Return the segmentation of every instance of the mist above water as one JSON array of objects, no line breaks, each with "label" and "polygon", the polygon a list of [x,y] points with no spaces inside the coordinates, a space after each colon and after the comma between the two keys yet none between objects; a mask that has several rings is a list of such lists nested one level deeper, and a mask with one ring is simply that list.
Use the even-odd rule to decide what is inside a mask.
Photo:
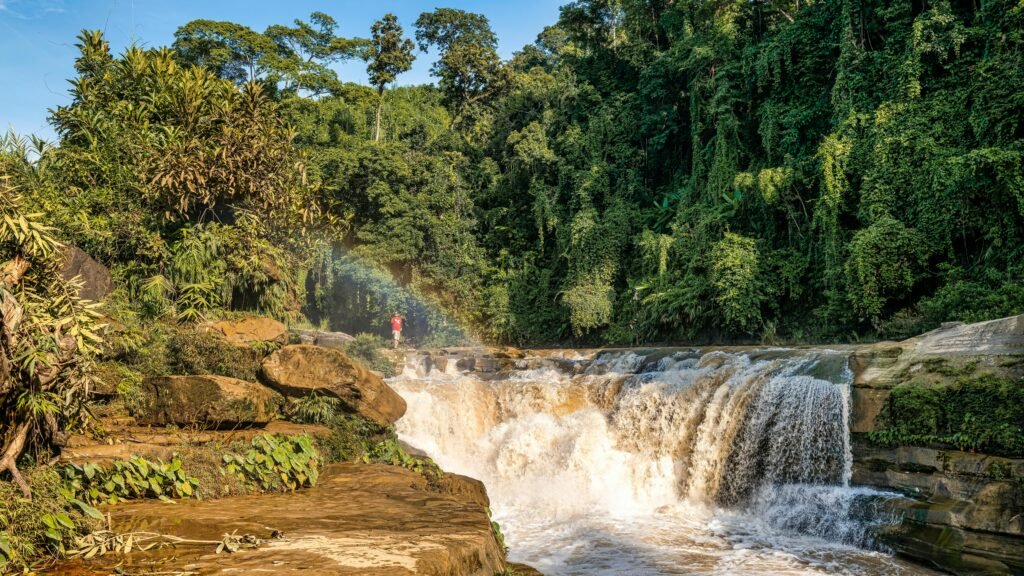
[{"label": "mist above water", "polygon": [[512,559],[529,563],[547,574],[907,574],[927,572],[889,556],[873,539],[874,527],[899,520],[884,513],[884,501],[895,496],[848,486],[852,466],[848,428],[850,374],[844,352],[774,350],[716,351],[609,351],[592,358],[568,356],[520,361],[521,368],[486,380],[453,368],[425,375],[411,366],[391,384],[408,402],[408,412],[396,425],[403,439],[431,455],[444,469],[482,479],[488,488],[495,517],[504,528]]}]

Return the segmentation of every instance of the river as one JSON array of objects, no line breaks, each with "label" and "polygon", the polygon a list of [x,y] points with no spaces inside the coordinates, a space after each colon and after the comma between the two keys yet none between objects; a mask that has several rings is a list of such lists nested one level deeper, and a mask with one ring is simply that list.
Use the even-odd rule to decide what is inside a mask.
[{"label": "river", "polygon": [[893,556],[874,535],[900,519],[885,504],[901,496],[849,485],[852,463],[848,421],[851,376],[845,351],[768,349],[724,350],[673,349],[608,351],[597,353],[560,352],[516,361],[515,369],[483,374],[461,372],[453,361],[426,374],[419,361],[411,362],[403,374],[388,381],[408,402],[408,412],[396,425],[402,439],[432,456],[444,469],[483,480],[491,497],[493,517],[503,528],[512,561],[528,563],[548,575],[776,574],[781,575],[837,574],[872,575],[935,574],[927,569]]}]

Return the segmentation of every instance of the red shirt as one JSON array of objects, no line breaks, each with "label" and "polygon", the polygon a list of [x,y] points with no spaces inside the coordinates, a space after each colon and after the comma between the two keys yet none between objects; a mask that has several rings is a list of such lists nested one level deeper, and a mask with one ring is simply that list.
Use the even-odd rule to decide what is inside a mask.
[{"label": "red shirt", "polygon": [[395,316],[391,318],[391,326],[393,331],[402,331],[402,320],[400,316]]}]

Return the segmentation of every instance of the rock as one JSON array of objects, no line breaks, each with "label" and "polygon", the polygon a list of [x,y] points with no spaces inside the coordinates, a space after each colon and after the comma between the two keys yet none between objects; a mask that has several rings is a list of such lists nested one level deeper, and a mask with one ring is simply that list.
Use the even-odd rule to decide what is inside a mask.
[{"label": "rock", "polygon": [[[66,572],[80,567],[108,575],[117,564],[128,573],[144,572],[146,567],[158,566],[165,572],[187,571],[200,574],[262,574],[315,576],[372,575],[492,576],[506,572],[505,556],[492,530],[487,512],[476,497],[433,491],[422,475],[394,465],[345,463],[327,466],[315,487],[292,494],[266,494],[199,501],[180,501],[175,507],[152,501],[122,504],[110,510],[112,529],[119,533],[149,531],[191,539],[219,541],[227,534],[251,534],[266,541],[259,548],[236,554],[214,554],[211,547],[197,546],[156,549],[127,556],[111,555],[73,561],[59,567]],[[284,539],[272,539],[274,532],[282,534]]]},{"label": "rock", "polygon": [[519,563],[509,563],[509,572],[518,576],[544,576],[540,571],[528,565]]},{"label": "rock", "polygon": [[85,462],[103,463],[140,456],[153,460],[161,459],[167,461],[184,446],[196,448],[207,445],[217,452],[217,459],[223,452],[223,446],[233,442],[248,442],[260,435],[294,436],[305,435],[318,438],[330,438],[335,432],[322,425],[303,424],[274,420],[262,428],[254,428],[219,430],[196,430],[189,428],[176,429],[154,428],[120,424],[116,419],[102,419],[100,423],[105,431],[102,440],[82,434],[71,435],[68,444],[61,452],[61,461],[81,464]]},{"label": "rock", "polygon": [[490,503],[485,486],[481,481],[470,477],[452,473],[446,473],[438,482],[438,487],[442,493],[449,494],[458,497],[460,500],[475,503],[484,508],[490,508]]},{"label": "rock", "polygon": [[78,294],[81,298],[93,301],[101,300],[112,292],[113,288],[112,278],[109,270],[76,246],[68,246],[65,255],[65,262],[61,272],[61,278],[68,280],[78,276],[83,284]]},{"label": "rock", "polygon": [[304,397],[313,392],[330,394],[340,399],[345,410],[349,412],[359,414],[385,426],[392,424],[405,413],[406,402],[378,376],[365,368],[339,350],[307,345],[288,345],[276,351],[263,361],[262,375],[270,385],[285,395],[291,397]]},{"label": "rock", "polygon": [[247,317],[236,320],[222,320],[212,324],[207,328],[213,333],[221,337],[227,342],[235,345],[246,346],[256,342],[268,342],[286,344],[288,340],[288,332],[285,325],[273,319],[264,317]]},{"label": "rock", "polygon": [[179,426],[200,426],[213,429],[265,426],[278,414],[284,399],[277,393],[259,384],[222,376],[168,376],[147,378],[143,384],[148,397],[148,405],[143,416],[137,419],[141,425],[162,426],[171,424]]},{"label": "rock", "polygon": [[866,387],[853,387],[851,392],[852,404],[850,430],[854,433],[864,433],[874,430],[876,422],[889,396],[889,390],[879,390]]},{"label": "rock", "polygon": [[501,359],[523,359],[527,357],[527,353],[511,346],[506,346],[506,347],[494,350],[491,354],[494,358]]},{"label": "rock", "polygon": [[355,338],[345,332],[332,332],[316,330],[305,330],[295,330],[294,332],[297,336],[300,343],[336,349],[344,351],[345,346]]},{"label": "rock", "polygon": [[883,342],[857,348],[849,359],[853,373],[851,429],[855,436],[853,446],[853,483],[898,491],[914,496],[918,501],[903,501],[904,523],[885,536],[891,547],[903,554],[935,565],[957,575],[1024,574],[1024,460],[936,447],[908,446],[882,448],[865,441],[863,433],[872,432],[884,423],[879,419],[894,387],[911,387],[934,390],[956,385],[961,379],[982,376],[1024,383],[1024,315],[971,324],[945,323],[939,329],[899,342]]}]

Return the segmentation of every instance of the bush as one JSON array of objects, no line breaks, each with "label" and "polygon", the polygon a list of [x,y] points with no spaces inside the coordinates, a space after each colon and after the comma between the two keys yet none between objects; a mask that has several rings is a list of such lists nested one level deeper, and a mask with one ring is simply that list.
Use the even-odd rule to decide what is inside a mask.
[{"label": "bush", "polygon": [[388,348],[387,342],[380,337],[367,333],[358,333],[353,340],[346,344],[344,351],[351,357],[359,361],[372,370],[378,371],[386,377],[396,376],[397,371],[393,362],[384,351]]},{"label": "bush", "polygon": [[880,445],[921,444],[938,443],[950,445],[963,450],[975,450],[1012,457],[1024,456],[1024,379],[1009,379],[986,374],[974,377],[961,376],[951,385],[939,388],[927,388],[910,384],[900,385],[893,390],[882,413],[884,427],[868,434],[870,440]]},{"label": "bush", "polygon": [[32,490],[33,498],[29,500],[22,497],[14,483],[0,482],[0,573],[26,568],[40,558],[61,554],[75,539],[99,525],[102,515],[84,503],[76,504],[68,500],[62,492],[62,478],[55,468],[34,468],[26,471],[25,477]]},{"label": "bush", "polygon": [[291,491],[308,486],[314,486],[318,478],[321,458],[319,453],[308,436],[289,437],[278,437],[263,435],[253,439],[250,450],[245,454],[224,454],[223,459],[226,473],[237,476],[241,480],[255,484],[265,491],[287,490]]},{"label": "bush", "polygon": [[128,460],[117,460],[109,467],[91,463],[66,465],[61,472],[65,480],[64,493],[71,502],[83,501],[93,504],[115,504],[121,500],[151,498],[158,498],[167,502],[172,498],[187,498],[195,496],[199,485],[198,480],[186,474],[179,457],[175,456],[168,464],[161,461],[153,462],[137,455]]},{"label": "bush", "polygon": [[220,375],[244,380],[255,381],[267,350],[231,345],[212,334],[200,332],[194,329],[162,323],[154,325],[146,331],[142,345],[114,359],[145,376],[185,375]]}]

